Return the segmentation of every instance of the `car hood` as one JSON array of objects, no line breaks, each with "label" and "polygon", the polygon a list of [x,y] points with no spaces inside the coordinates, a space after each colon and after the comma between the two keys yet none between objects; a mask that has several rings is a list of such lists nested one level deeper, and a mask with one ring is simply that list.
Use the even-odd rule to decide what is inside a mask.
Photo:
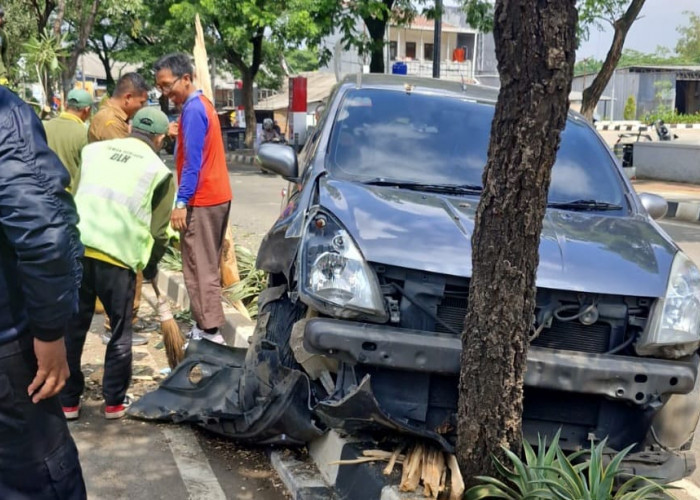
[{"label": "car hood", "polygon": [[[322,178],[319,185],[320,205],[336,216],[352,236],[366,259],[370,262],[469,278],[472,272],[471,257],[471,242],[478,199],[474,197],[459,197]],[[552,289],[634,296],[659,297],[664,295],[672,261],[677,248],[650,220],[642,216],[621,217],[589,212],[577,212],[549,209],[544,219],[539,252],[540,260],[537,275],[537,286]]]}]

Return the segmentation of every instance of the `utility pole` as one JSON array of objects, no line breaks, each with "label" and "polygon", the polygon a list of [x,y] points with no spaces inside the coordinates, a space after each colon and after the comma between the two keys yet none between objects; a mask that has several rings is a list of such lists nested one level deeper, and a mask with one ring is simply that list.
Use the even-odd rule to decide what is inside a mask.
[{"label": "utility pole", "polygon": [[442,23],[442,10],[443,0],[435,0],[435,9],[434,32],[433,59],[433,78],[440,78],[441,33]]}]

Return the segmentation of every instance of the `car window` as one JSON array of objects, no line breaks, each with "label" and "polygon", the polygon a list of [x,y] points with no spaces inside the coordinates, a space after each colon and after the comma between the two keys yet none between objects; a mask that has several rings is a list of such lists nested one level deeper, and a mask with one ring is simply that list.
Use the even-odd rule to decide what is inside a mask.
[{"label": "car window", "polygon": [[[459,97],[378,89],[352,89],[347,92],[335,118],[327,158],[327,166],[332,175],[350,180],[367,181],[381,178],[409,182],[458,185],[481,185],[483,171],[487,158],[490,129],[494,114],[494,106]],[[583,123],[573,120],[568,120],[553,169],[549,197],[550,202],[590,199],[622,205],[623,197],[621,182],[610,154],[594,133]]]}]

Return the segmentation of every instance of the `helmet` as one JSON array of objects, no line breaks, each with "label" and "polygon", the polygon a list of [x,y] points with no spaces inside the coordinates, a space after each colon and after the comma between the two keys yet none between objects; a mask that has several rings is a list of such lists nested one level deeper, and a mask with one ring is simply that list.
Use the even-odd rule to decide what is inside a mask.
[{"label": "helmet", "polygon": [[267,131],[268,131],[272,130],[273,126],[273,120],[269,118],[265,118],[263,121],[263,129]]}]

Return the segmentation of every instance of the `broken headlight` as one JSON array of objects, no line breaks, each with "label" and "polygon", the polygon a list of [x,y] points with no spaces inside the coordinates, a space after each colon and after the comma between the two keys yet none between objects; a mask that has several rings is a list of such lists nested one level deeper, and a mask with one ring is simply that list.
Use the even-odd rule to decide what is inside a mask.
[{"label": "broken headlight", "polygon": [[349,233],[329,215],[322,212],[318,212],[311,217],[304,234],[300,258],[300,296],[302,301],[326,314],[340,318],[363,319],[380,322],[386,321],[387,317],[381,292],[376,275],[367,263]]},{"label": "broken headlight", "polygon": [[652,310],[646,327],[635,347],[637,353],[641,355],[650,355],[668,358],[678,358],[689,355],[696,351],[700,343],[700,272],[694,263],[682,252],[677,252],[673,262],[665,296],[657,300]]}]

